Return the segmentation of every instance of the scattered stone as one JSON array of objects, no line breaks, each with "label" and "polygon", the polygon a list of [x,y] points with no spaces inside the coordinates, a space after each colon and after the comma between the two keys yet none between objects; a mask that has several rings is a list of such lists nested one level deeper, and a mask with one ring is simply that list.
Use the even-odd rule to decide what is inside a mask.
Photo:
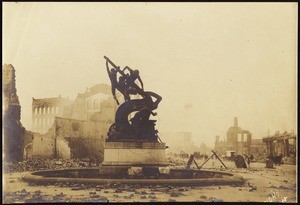
[{"label": "scattered stone", "polygon": [[208,202],[223,202],[223,200],[222,199],[218,199],[214,197],[210,197],[208,200]]},{"label": "scattered stone", "polygon": [[109,202],[108,198],[104,197],[102,197],[97,201],[100,202],[104,202],[108,203]]},{"label": "scattered stone", "polygon": [[109,193],[109,191],[105,190],[104,193]]},{"label": "scattered stone", "polygon": [[27,203],[40,203],[46,201],[42,199],[44,198],[41,197],[37,197],[39,198],[35,198],[25,199],[24,202]]},{"label": "scattered stone", "polygon": [[140,193],[141,195],[145,195],[148,194],[144,191],[141,191]]},{"label": "scattered stone", "polygon": [[272,194],[268,194],[265,196],[269,197],[272,197]]},{"label": "scattered stone", "polygon": [[62,165],[64,164],[60,161],[56,161],[55,164],[58,165]]},{"label": "scattered stone", "polygon": [[71,190],[82,190],[82,188],[80,187],[72,187]]},{"label": "scattered stone", "polygon": [[54,196],[53,195],[53,200],[57,201],[61,201],[65,198],[64,197],[63,193],[59,194],[58,194]]},{"label": "scattered stone", "polygon": [[179,188],[178,191],[181,192],[185,191],[185,189],[183,188]]},{"label": "scattered stone", "polygon": [[146,196],[142,195],[144,196],[139,197],[142,199],[146,199]]},{"label": "scattered stone", "polygon": [[248,184],[249,188],[250,187],[249,191],[251,192],[258,189],[257,188],[257,187],[249,183]]},{"label": "scattered stone", "polygon": [[101,195],[94,194],[89,197],[91,198],[99,198],[100,196]]},{"label": "scattered stone", "polygon": [[115,193],[122,193],[123,191],[121,189],[117,189],[116,188]]},{"label": "scattered stone", "polygon": [[281,186],[277,187],[280,189],[293,190],[293,188],[291,188],[283,186]]},{"label": "scattered stone", "polygon": [[42,195],[41,194],[41,192],[42,191],[39,190],[35,191],[35,195],[38,196]]},{"label": "scattered stone", "polygon": [[26,189],[23,189],[19,192],[22,193],[27,193]]},{"label": "scattered stone", "polygon": [[171,192],[170,195],[172,197],[178,197],[179,196],[178,192]]}]

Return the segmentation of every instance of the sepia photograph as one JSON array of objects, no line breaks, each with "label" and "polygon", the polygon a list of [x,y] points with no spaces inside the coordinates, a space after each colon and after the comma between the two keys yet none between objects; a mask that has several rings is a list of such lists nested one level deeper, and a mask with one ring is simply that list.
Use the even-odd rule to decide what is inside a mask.
[{"label": "sepia photograph", "polygon": [[292,2],[188,2],[2,2],[2,204],[51,203],[75,203],[202,202],[273,202],[298,203],[297,89],[298,79],[298,2]]}]

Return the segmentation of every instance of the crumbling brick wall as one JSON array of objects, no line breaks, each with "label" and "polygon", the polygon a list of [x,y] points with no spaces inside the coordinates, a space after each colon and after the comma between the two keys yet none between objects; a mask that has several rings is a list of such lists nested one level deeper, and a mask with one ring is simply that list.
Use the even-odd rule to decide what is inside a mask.
[{"label": "crumbling brick wall", "polygon": [[24,152],[24,159],[31,158],[54,158],[56,154],[56,150],[55,147],[56,143],[55,134],[55,130],[53,126],[46,134],[41,134],[36,132],[32,132],[26,131],[24,137],[24,141],[23,139],[24,144],[23,149],[24,149],[23,154]]},{"label": "crumbling brick wall", "polygon": [[[64,138],[68,143],[70,150],[70,158],[93,158],[101,162],[103,161],[103,152],[104,142],[108,129],[110,125],[102,122],[96,121],[88,121],[69,119],[57,117],[55,119],[55,132],[56,138]],[[64,158],[58,152],[58,158]]]},{"label": "crumbling brick wall", "polygon": [[3,129],[4,133],[3,137],[4,147],[4,161],[10,162],[13,161],[21,161],[23,156],[22,149],[23,141],[23,137],[25,132],[25,128],[22,125],[20,121],[21,113],[21,108],[17,94],[15,83],[15,69],[11,64],[7,65],[5,64],[2,68],[2,87],[3,91],[2,95],[3,99]]},{"label": "crumbling brick wall", "polygon": [[42,134],[33,132],[26,132],[24,140],[25,144],[26,143],[24,147],[25,151],[25,158],[60,158],[64,159],[77,158],[92,158],[99,162],[103,162],[103,157],[104,141],[110,124],[106,124],[102,122],[96,121],[86,121],[70,119],[67,118],[55,117],[54,122],[52,126],[46,134]]},{"label": "crumbling brick wall", "polygon": [[56,140],[56,148],[55,146],[56,152],[56,156],[62,159],[71,159],[71,151],[68,141],[64,138],[57,137]]}]

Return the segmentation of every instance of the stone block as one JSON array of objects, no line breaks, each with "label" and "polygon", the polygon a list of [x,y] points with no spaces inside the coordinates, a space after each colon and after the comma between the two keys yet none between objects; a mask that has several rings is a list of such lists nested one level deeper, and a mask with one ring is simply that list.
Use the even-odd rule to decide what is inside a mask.
[{"label": "stone block", "polygon": [[167,164],[165,158],[165,150],[166,148],[165,143],[147,142],[106,142],[104,149],[104,160],[102,164],[103,166],[110,165],[117,165],[121,166],[124,165],[139,166],[144,165],[155,166],[166,166]]}]

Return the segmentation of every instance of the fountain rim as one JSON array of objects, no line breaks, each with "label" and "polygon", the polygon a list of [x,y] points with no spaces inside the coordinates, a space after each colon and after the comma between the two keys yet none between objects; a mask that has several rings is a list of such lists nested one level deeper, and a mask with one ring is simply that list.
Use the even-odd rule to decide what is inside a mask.
[{"label": "fountain rim", "polygon": [[23,175],[22,179],[27,182],[46,183],[60,182],[63,183],[69,182],[70,183],[83,183],[106,184],[127,184],[150,185],[193,185],[201,186],[214,185],[223,185],[240,184],[244,183],[243,177],[239,175],[231,173],[221,171],[199,170],[205,172],[210,172],[224,175],[227,177],[219,178],[179,178],[157,179],[145,179],[109,178],[80,178],[58,177],[46,177],[40,174],[55,172],[75,171],[86,170],[97,170],[100,168],[72,168],[70,169],[48,170],[37,171],[26,173]]}]

